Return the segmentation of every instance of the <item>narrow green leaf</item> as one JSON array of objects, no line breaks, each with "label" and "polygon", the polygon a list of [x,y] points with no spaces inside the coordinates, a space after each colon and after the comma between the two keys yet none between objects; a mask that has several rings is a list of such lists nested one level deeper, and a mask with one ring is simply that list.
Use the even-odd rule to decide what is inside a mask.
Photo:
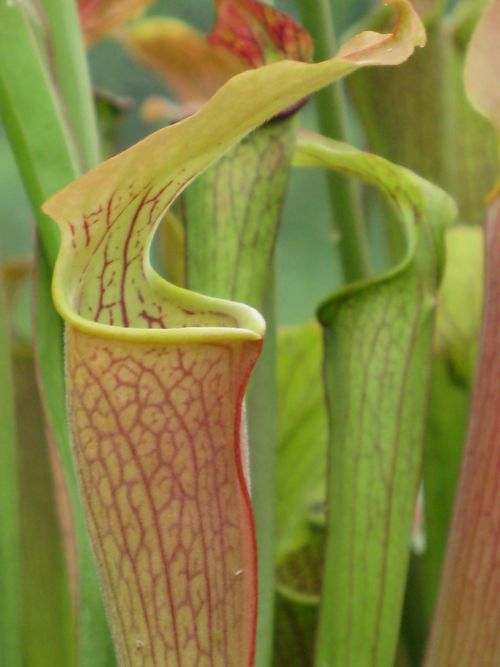
[{"label": "narrow green leaf", "polygon": [[3,275],[0,274],[0,664],[12,667],[22,667],[21,618],[20,544],[19,523],[19,509],[17,475],[16,437],[14,403],[14,387],[11,363],[11,351],[4,290]]},{"label": "narrow green leaf", "polygon": [[[65,122],[62,110],[29,16],[26,11],[24,3],[11,3],[6,0],[0,1],[0,106],[2,117],[28,195],[39,223],[40,234],[43,246],[51,265],[55,262],[58,246],[58,233],[55,224],[40,213],[40,207],[47,195],[61,187],[77,175],[77,152]],[[37,104],[37,113],[32,113],[34,99]]]},{"label": "narrow green leaf", "polygon": [[18,419],[20,481],[19,479],[22,536],[23,616],[22,620],[24,664],[28,667],[67,667],[73,664],[75,654],[73,609],[69,594],[67,571],[61,540],[61,528],[56,512],[53,476],[50,467],[48,444],[45,437],[43,417],[39,403],[33,358],[17,358],[14,365]]},{"label": "narrow green leaf", "polygon": [[49,459],[55,455],[54,451],[49,452],[33,362],[31,328],[31,263],[23,261],[10,261],[5,267],[11,333],[16,415],[19,501],[21,591],[21,619],[23,664],[27,667],[43,667],[49,664],[55,667],[67,667],[73,663],[75,647],[73,632],[74,620],[65,560],[62,545],[62,532],[57,513],[53,476]]},{"label": "narrow green leaf", "polygon": [[54,61],[55,75],[60,93],[68,111],[72,128],[77,139],[79,156],[83,171],[93,166],[99,161],[100,152],[96,118],[88,68],[76,2],[65,0],[42,0],[47,19],[48,37]]},{"label": "narrow green leaf", "polygon": [[304,137],[295,160],[298,165],[333,168],[356,175],[384,192],[398,212],[407,243],[406,255],[396,267],[376,279],[351,285],[320,307],[319,316],[325,330],[327,395],[331,420],[327,536],[316,665],[391,665],[395,658],[409,553],[409,542],[421,464],[432,349],[433,322],[437,289],[442,269],[443,242],[442,229],[454,218],[454,204],[443,192],[406,170],[377,157],[334,142]]},{"label": "narrow green leaf", "polygon": [[[41,205],[45,199],[78,175],[77,152],[64,119],[64,115],[43,54],[25,5],[0,0],[0,110],[38,226],[40,238],[36,303],[36,349],[39,362],[40,376],[44,392],[43,400],[48,426],[56,440],[71,500],[76,533],[79,581],[79,596],[78,633],[80,665],[87,667],[108,667],[112,662],[112,651],[93,559],[83,518],[70,450],[64,381],[63,331],[62,322],[53,307],[50,290],[52,272],[59,244],[59,234],[54,223],[41,212]],[[33,100],[37,100],[37,113],[33,113]]]}]

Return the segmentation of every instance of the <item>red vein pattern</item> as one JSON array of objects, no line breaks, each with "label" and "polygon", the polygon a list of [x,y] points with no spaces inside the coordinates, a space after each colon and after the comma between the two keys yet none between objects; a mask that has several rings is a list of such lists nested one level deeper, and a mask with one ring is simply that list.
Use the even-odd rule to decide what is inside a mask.
[{"label": "red vein pattern", "polygon": [[254,530],[240,447],[241,404],[249,374],[260,350],[260,341],[191,345],[153,345],[107,341],[70,328],[67,337],[67,365],[70,378],[69,401],[74,446],[92,539],[98,561],[120,665],[175,667],[249,667],[253,661],[256,571]]},{"label": "red vein pattern", "polygon": [[[358,68],[357,62],[334,59],[318,65],[284,62],[235,76],[193,116],[155,133],[127,151],[99,165],[46,202],[43,209],[62,229],[62,244],[54,275],[53,294],[57,309],[67,322],[67,379],[71,428],[83,497],[117,650],[120,667],[251,667],[253,663],[256,598],[256,550],[250,500],[244,477],[240,439],[241,407],[248,376],[260,350],[265,327],[259,314],[246,306],[197,295],[167,284],[151,268],[148,249],[155,230],[167,208],[186,186],[252,130],[318,88]],[[408,57],[419,38],[420,26],[404,0],[396,5],[407,18],[390,59]],[[233,6],[265,13],[253,0],[234,0]],[[372,62],[386,62],[386,38],[380,55],[374,46]]]},{"label": "red vein pattern", "polygon": [[494,667],[500,664],[500,369],[500,196],[490,206],[486,227],[486,278],[485,309],[480,356],[466,447],[441,587],[425,667]]},{"label": "red vein pattern", "polygon": [[[260,334],[243,326],[251,321],[259,329],[260,316],[244,307],[186,293],[166,283],[150,268],[149,244],[163,213],[204,161],[184,161],[183,157],[164,166],[144,174],[141,160],[103,180],[102,174],[114,161],[105,163],[84,178],[98,181],[97,187],[87,186],[55,215],[63,228],[62,275],[54,284],[63,287],[66,310],[81,319],[67,327],[67,382],[72,436],[83,500],[120,667],[252,667],[256,626],[256,548],[251,503],[243,469],[240,435],[241,409],[248,378],[262,346]],[[143,330],[157,330],[156,336],[143,336]],[[244,308],[247,319],[239,319]]]},{"label": "red vein pattern", "polygon": [[107,203],[96,207],[81,217],[77,224],[69,224],[74,261],[82,264],[79,270],[80,279],[73,293],[74,308],[83,318],[99,323],[116,326],[160,329],[205,326],[237,326],[236,320],[226,313],[212,312],[206,309],[187,310],[172,300],[161,281],[152,281],[146,273],[145,263],[147,259],[149,242],[162,212],[185,184],[183,180],[179,179],[160,186],[147,184],[139,188],[131,184],[122,192],[112,195]]}]

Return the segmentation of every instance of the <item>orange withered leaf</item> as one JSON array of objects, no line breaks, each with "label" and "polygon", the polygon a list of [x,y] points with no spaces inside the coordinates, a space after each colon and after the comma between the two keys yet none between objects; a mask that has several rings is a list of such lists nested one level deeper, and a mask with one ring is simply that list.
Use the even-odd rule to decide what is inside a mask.
[{"label": "orange withered leaf", "polygon": [[94,42],[112,32],[123,25],[127,21],[137,18],[153,0],[78,0],[78,8],[82,27],[87,45],[92,45]]}]

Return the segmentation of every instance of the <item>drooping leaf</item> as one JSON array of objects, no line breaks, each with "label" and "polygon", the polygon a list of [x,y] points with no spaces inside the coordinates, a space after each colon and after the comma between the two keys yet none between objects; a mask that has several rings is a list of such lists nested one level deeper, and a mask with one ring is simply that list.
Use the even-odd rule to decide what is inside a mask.
[{"label": "drooping leaf", "polygon": [[406,240],[406,253],[400,263],[390,271],[372,280],[352,284],[326,302],[318,313],[325,330],[326,358],[325,366],[327,394],[330,413],[330,468],[328,476],[328,512],[325,563],[316,660],[317,665],[330,664],[355,665],[369,663],[386,667],[393,662],[398,643],[398,632],[409,553],[409,543],[420,472],[432,351],[433,324],[436,294],[442,269],[442,228],[452,220],[455,210],[452,201],[440,190],[411,173],[380,158],[337,143],[306,137],[301,141],[295,162],[300,165],[334,168],[354,174],[383,191],[397,211]]}]

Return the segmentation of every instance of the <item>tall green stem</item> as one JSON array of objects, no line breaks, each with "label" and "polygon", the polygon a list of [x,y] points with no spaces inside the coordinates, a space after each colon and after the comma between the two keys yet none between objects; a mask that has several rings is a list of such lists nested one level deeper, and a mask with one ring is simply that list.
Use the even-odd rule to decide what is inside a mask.
[{"label": "tall green stem", "polygon": [[[354,182],[345,176],[335,173],[327,174],[329,198],[334,223],[340,234],[340,256],[346,282],[370,276],[370,266],[368,248],[364,227],[362,207],[358,188]],[[303,23],[314,39],[316,60],[320,61],[330,58],[336,51],[336,39],[333,18],[329,0],[299,0],[299,4]],[[347,102],[342,82],[337,82],[316,93],[315,100],[320,130],[325,136],[339,140],[349,140],[347,112]]]}]

